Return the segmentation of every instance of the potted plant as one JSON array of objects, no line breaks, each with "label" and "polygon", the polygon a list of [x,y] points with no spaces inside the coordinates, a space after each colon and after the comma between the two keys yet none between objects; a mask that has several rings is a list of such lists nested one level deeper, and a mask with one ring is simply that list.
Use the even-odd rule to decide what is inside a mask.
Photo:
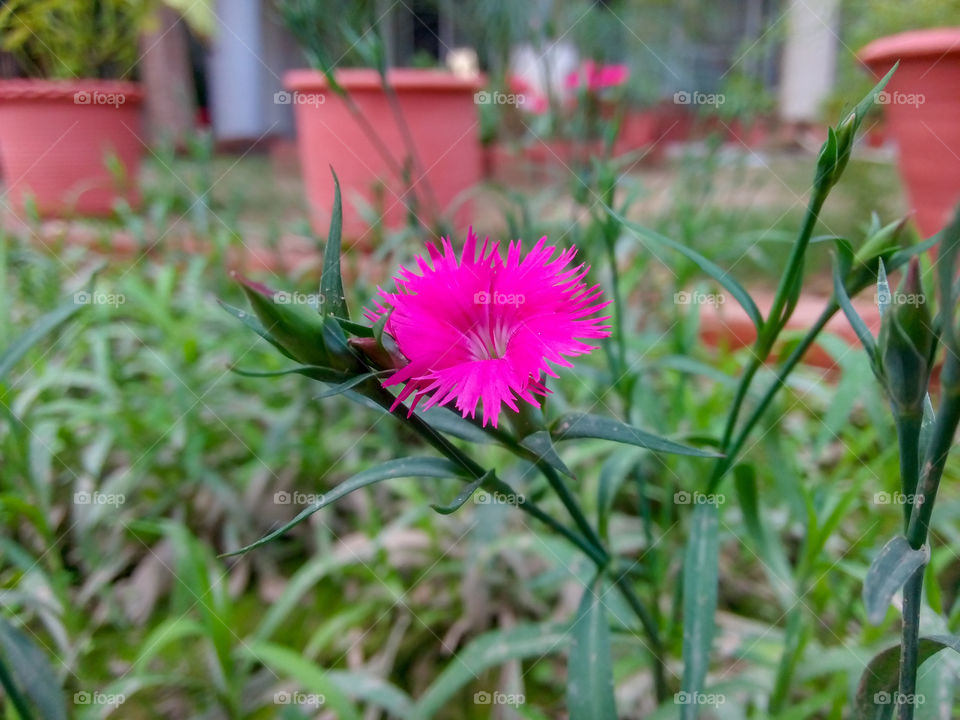
[{"label": "potted plant", "polygon": [[136,181],[141,152],[139,107],[143,96],[139,84],[125,80],[137,62],[137,36],[151,6],[137,0],[10,0],[0,11],[0,48],[13,54],[29,78],[0,80],[0,156],[7,195],[19,209],[31,198],[42,215],[84,214],[107,215],[119,197],[134,205],[138,200]]},{"label": "potted plant", "polygon": [[875,75],[882,76],[899,60],[900,65],[885,91],[877,99],[884,109],[887,125],[898,146],[898,163],[917,226],[924,235],[932,235],[945,225],[953,208],[960,199],[960,27],[908,31],[876,40],[861,50],[859,57]]},{"label": "potted plant", "polygon": [[[482,91],[483,79],[478,73],[464,76],[439,68],[387,68],[385,40],[380,36],[380,21],[369,3],[317,3],[310,0],[282,0],[279,4],[281,15],[300,43],[312,67],[290,71],[284,76],[285,91],[277,94],[273,101],[294,106],[298,148],[312,221],[319,233],[329,224],[327,201],[334,189],[329,167],[335,167],[346,203],[367,211],[346,213],[345,234],[356,240],[369,239],[370,229],[382,226],[397,228],[405,223],[437,227],[452,210],[465,208],[457,200],[483,177],[477,105],[494,99]],[[335,47],[346,40],[349,48],[335,64]],[[354,28],[371,28],[363,34]]]}]

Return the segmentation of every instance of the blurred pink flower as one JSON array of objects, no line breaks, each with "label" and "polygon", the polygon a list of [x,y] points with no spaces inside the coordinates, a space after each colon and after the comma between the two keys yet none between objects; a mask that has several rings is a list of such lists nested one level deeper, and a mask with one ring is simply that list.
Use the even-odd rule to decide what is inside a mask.
[{"label": "blurred pink flower", "polygon": [[371,323],[390,312],[385,328],[409,362],[383,382],[385,387],[404,385],[393,407],[414,395],[411,410],[425,397],[424,409],[453,401],[463,416],[474,417],[478,404],[482,402],[484,426],[489,422],[496,428],[502,404],[517,412],[517,398],[539,407],[533,394],[548,394],[540,373],[557,377],[550,364],[571,368],[568,358],[587,353],[596,348],[577,339],[602,338],[610,335],[609,317],[596,316],[610,302],[601,300],[602,290],[583,281],[590,267],[582,264],[568,268],[576,253],[575,247],[559,251],[543,238],[523,257],[520,241],[510,241],[504,260],[499,244],[484,240],[478,251],[478,239],[471,229],[459,260],[448,238],[442,240],[442,250],[428,242],[429,261],[422,256],[416,258],[419,274],[402,266],[395,280],[397,293],[380,290],[373,309],[364,311]]},{"label": "blurred pink flower", "polygon": [[565,84],[568,89],[578,89],[584,82],[589,90],[594,91],[605,88],[623,85],[629,78],[629,69],[627,65],[622,64],[602,65],[598,66],[593,60],[586,60],[579,70],[569,73],[566,78]]},{"label": "blurred pink flower", "polygon": [[508,87],[512,93],[518,96],[522,96],[523,100],[518,106],[523,111],[538,115],[541,115],[547,112],[549,108],[549,103],[547,99],[543,94],[539,92],[524,78],[518,75],[510,75],[507,81]]}]

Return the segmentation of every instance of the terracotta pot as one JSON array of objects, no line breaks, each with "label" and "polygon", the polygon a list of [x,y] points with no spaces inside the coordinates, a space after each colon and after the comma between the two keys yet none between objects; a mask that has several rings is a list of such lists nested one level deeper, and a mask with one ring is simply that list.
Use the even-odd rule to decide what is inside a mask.
[{"label": "terracotta pot", "polygon": [[[26,196],[32,196],[40,213],[45,216],[61,216],[67,214],[108,215],[119,197],[133,205],[138,204],[137,178],[142,150],[140,109],[143,94],[137,83],[80,79],[63,81],[14,79],[0,81],[0,153],[5,189],[15,208],[22,210]],[[122,180],[108,169],[108,158],[112,154],[123,167]]]},{"label": "terracotta pot", "polygon": [[860,60],[878,77],[885,75],[897,60],[902,61],[879,100],[884,103],[887,126],[899,149],[899,166],[918,228],[925,237],[934,234],[945,225],[960,197],[960,27],[908,32],[876,40],[865,47],[859,54]]},{"label": "terracotta pot", "polygon": [[658,116],[653,110],[646,110],[630,109],[625,113],[617,140],[614,147],[614,152],[618,155],[646,148],[654,144],[657,139],[659,120]]},{"label": "terracotta pot", "polygon": [[[284,75],[285,86],[289,91],[278,100],[294,104],[299,154],[314,229],[323,235],[327,233],[334,189],[330,168],[336,170],[344,198],[344,235],[359,242],[369,235],[370,222],[358,212],[363,205],[372,206],[386,227],[397,228],[406,223],[409,194],[401,177],[390,166],[341,97],[330,91],[324,74],[311,70],[293,70]],[[388,71],[388,82],[395,92],[421,166],[412,168],[413,190],[418,202],[417,216],[430,226],[435,217],[448,213],[456,197],[481,180],[483,166],[475,94],[483,87],[483,78],[463,79],[441,70],[395,69]],[[401,168],[405,158],[405,138],[382,88],[379,74],[373,69],[344,69],[336,72],[336,78]],[[453,220],[461,225],[468,221],[469,206],[461,205]]]}]

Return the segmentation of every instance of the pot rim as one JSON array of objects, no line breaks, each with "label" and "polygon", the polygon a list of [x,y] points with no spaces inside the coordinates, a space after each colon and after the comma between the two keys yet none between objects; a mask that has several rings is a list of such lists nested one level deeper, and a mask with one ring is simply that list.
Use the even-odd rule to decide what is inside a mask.
[{"label": "pot rim", "polygon": [[[392,68],[387,71],[387,80],[394,89],[402,90],[406,89],[436,91],[477,91],[484,87],[487,78],[481,74],[467,79],[445,70],[412,68]],[[378,71],[371,68],[345,68],[335,70],[334,75],[340,85],[349,90],[381,90],[381,79]],[[294,69],[286,72],[283,77],[284,87],[292,91],[324,90],[330,88],[323,71],[311,69]]]},{"label": "pot rim", "polygon": [[82,92],[95,92],[122,95],[126,102],[137,103],[142,101],[144,93],[142,84],[131,81],[84,78],[58,80],[30,78],[15,78],[11,79],[0,79],[0,101],[20,100],[25,101],[35,100],[58,101],[68,101],[81,107],[91,103],[75,103],[75,94]]},{"label": "pot rim", "polygon": [[940,57],[952,53],[960,53],[960,27],[942,27],[930,29],[908,31],[883,37],[872,41],[858,52],[858,59],[867,66],[876,66],[886,63],[891,64],[898,60],[932,57]]}]

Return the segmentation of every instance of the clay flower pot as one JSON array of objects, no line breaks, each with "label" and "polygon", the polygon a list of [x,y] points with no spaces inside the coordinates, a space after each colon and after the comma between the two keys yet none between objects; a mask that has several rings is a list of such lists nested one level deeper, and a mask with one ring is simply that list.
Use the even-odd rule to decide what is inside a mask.
[{"label": "clay flower pot", "polygon": [[[344,236],[363,241],[371,225],[357,210],[365,205],[376,209],[385,227],[400,228],[406,221],[409,198],[405,183],[379,152],[342,97],[331,91],[323,73],[311,70],[288,71],[284,79],[288,93],[280,93],[275,101],[294,105],[299,154],[313,226],[318,233],[327,233],[334,189],[330,169],[336,170],[344,197]],[[411,174],[419,204],[418,215],[428,226],[438,213],[446,213],[459,195],[482,179],[483,166],[476,102],[483,102],[490,93],[481,93],[483,78],[464,79],[443,71],[415,69],[391,69],[387,74],[418,154],[420,167],[413,166]],[[336,77],[397,163],[404,164],[406,154],[404,136],[382,88],[379,74],[373,69],[344,69],[336,72]],[[457,223],[466,221],[464,206],[456,216]]]},{"label": "clay flower pot", "polygon": [[[142,92],[137,83],[80,79],[67,81],[14,79],[0,81],[0,162],[6,194],[15,208],[22,210],[26,196],[32,196],[40,213],[46,216],[110,214],[117,198],[124,198],[132,205],[138,204],[137,178],[142,150],[140,111]],[[108,168],[108,159],[112,154],[122,167],[121,178]]]},{"label": "clay flower pot", "polygon": [[877,102],[884,104],[887,128],[899,147],[899,166],[918,228],[926,236],[936,233],[945,225],[960,197],[960,27],[907,32],[879,39],[866,46],[858,56],[876,76],[881,77],[900,59],[900,65]]}]

